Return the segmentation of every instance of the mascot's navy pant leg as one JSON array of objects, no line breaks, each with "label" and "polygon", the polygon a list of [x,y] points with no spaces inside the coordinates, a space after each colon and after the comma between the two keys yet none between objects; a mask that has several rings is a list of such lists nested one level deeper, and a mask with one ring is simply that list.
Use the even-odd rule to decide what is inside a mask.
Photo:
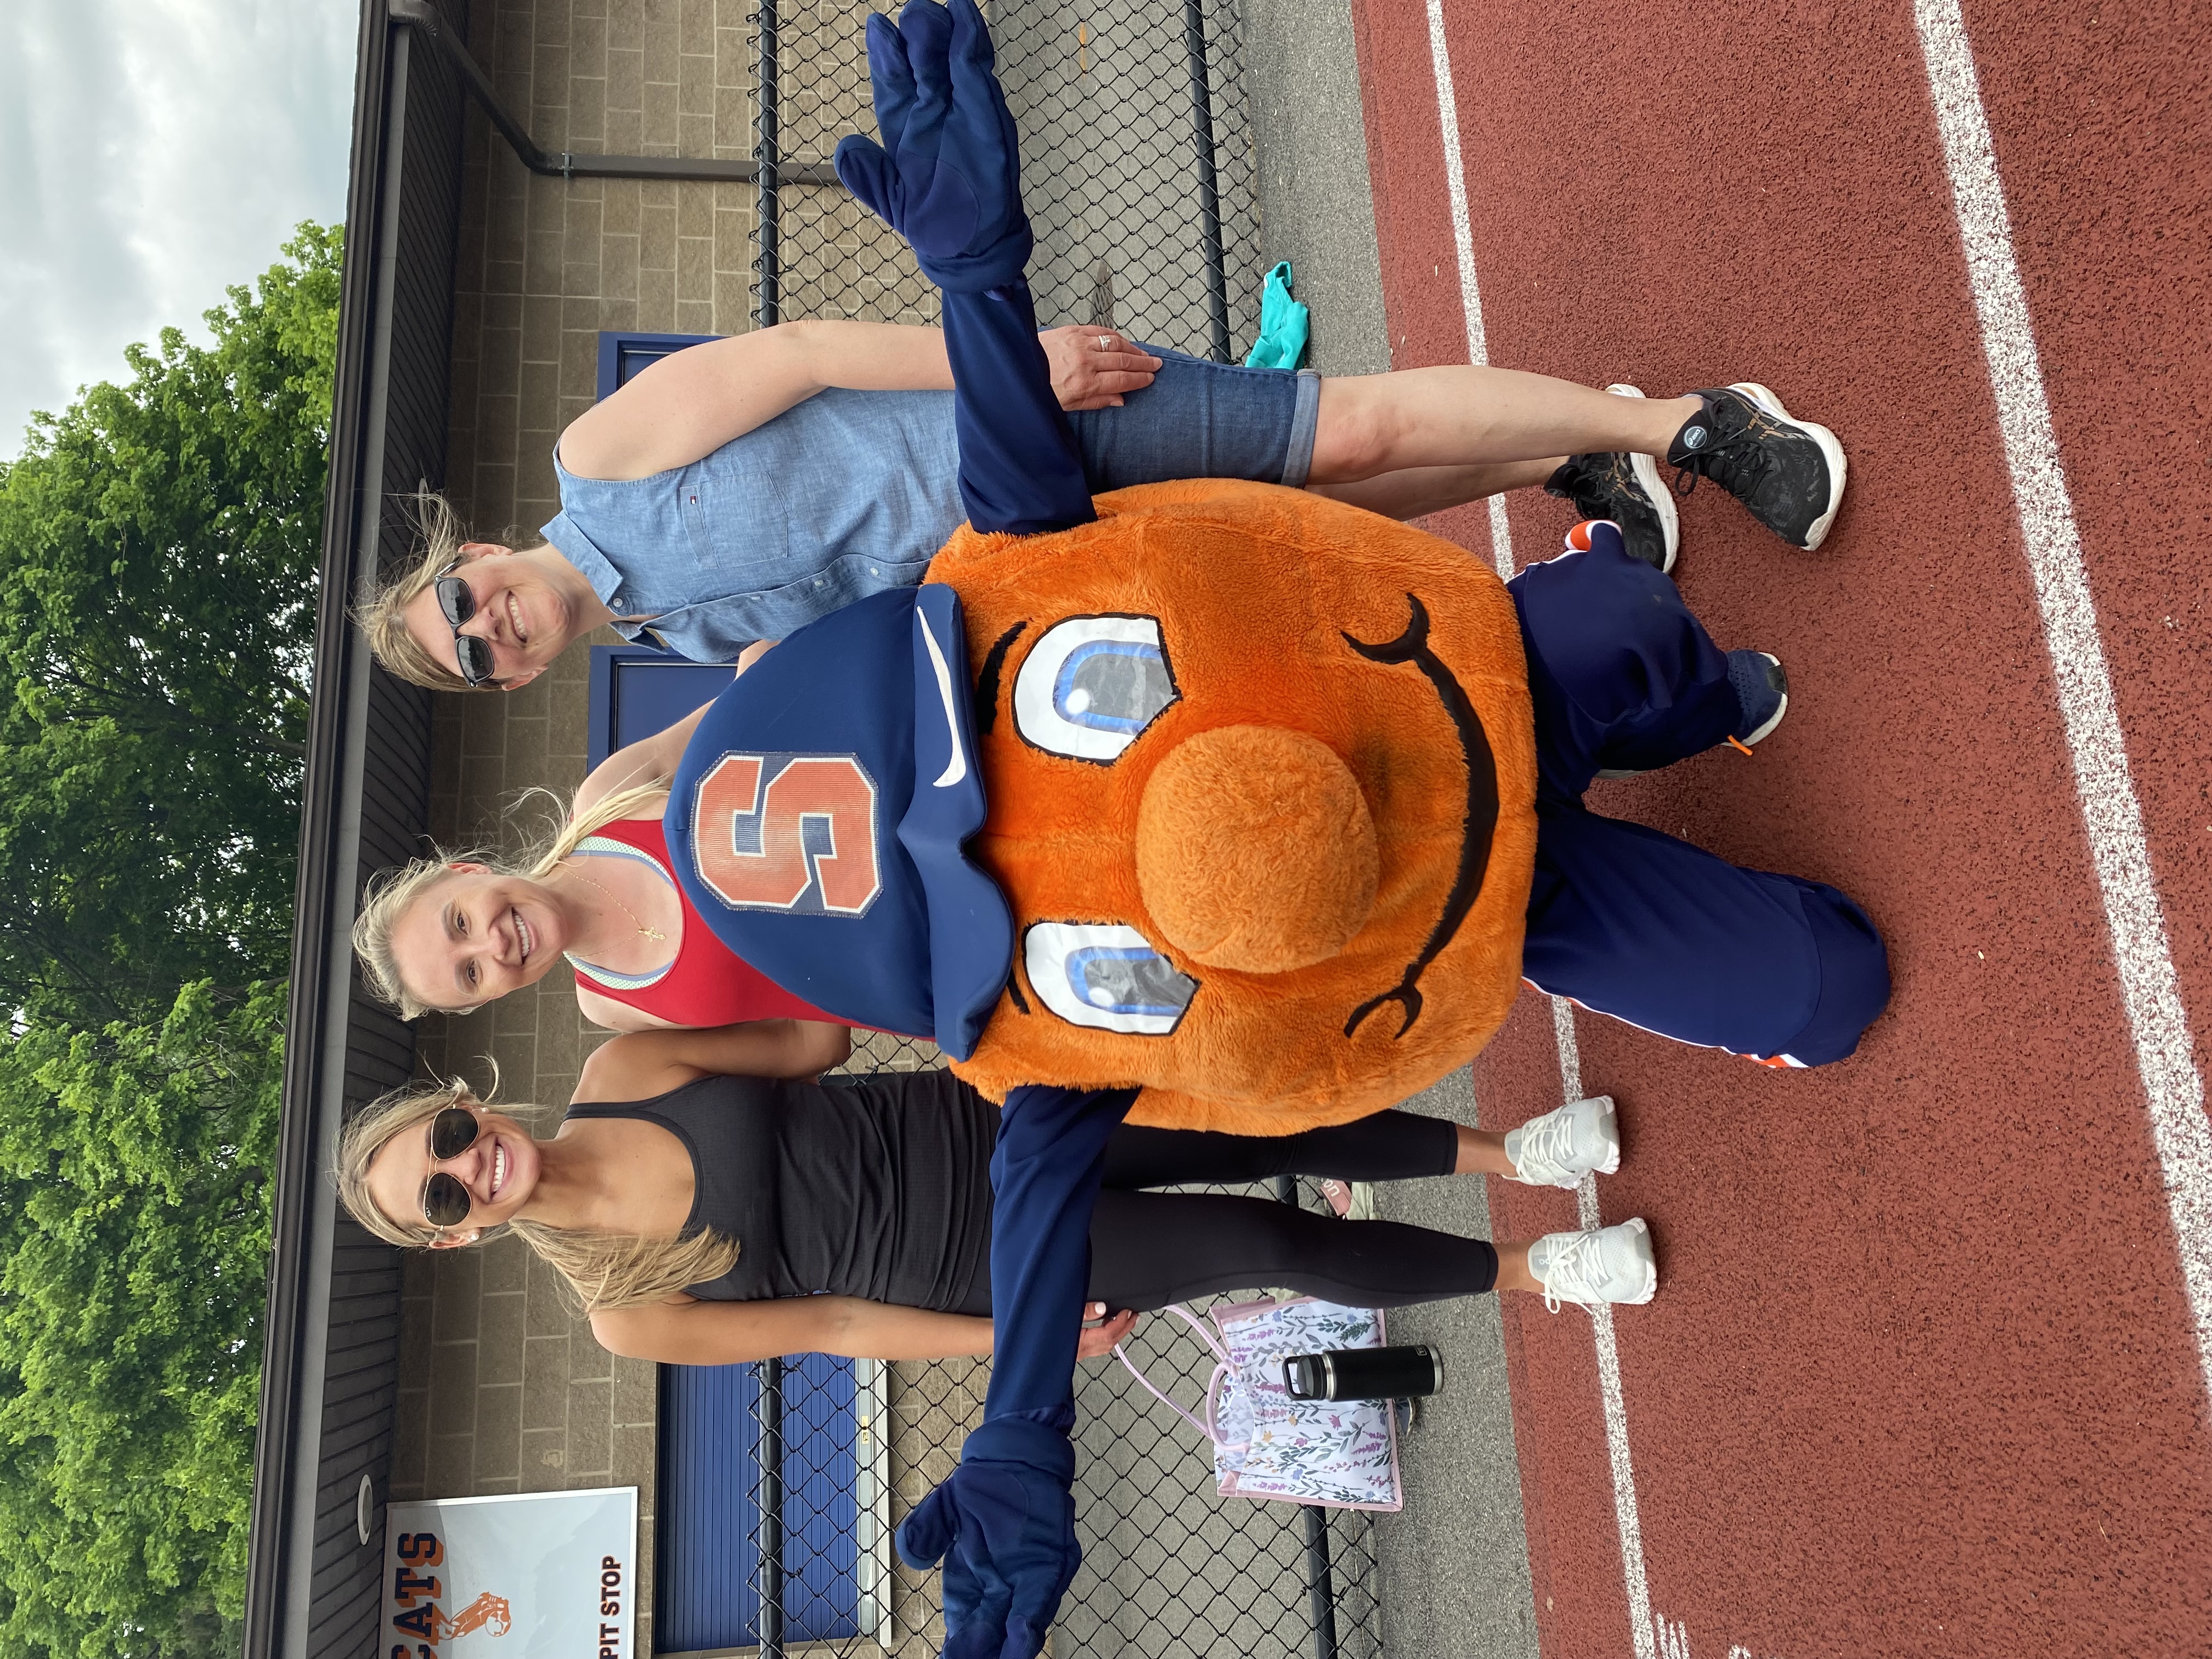
[{"label": "mascot's navy pant leg", "polygon": [[1866,912],[1840,891],[1817,882],[1742,868],[1651,829],[1589,812],[1581,798],[1599,769],[1654,769],[1722,743],[1741,720],[1725,661],[1668,579],[1607,543],[1527,569],[1510,583],[1528,652],[1539,763],[1538,840],[1522,967],[1539,988],[1673,1039],[1810,1066],[1847,1057],[1889,996],[1886,950]]}]

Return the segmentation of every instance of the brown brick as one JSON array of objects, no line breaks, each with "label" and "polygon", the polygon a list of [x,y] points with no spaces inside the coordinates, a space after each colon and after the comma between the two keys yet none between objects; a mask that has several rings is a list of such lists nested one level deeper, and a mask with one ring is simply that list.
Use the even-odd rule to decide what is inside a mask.
[{"label": "brown brick", "polygon": [[674,326],[671,331],[687,333],[707,334],[715,332],[715,319],[712,302],[708,301],[683,301],[676,304]]},{"label": "brown brick", "polygon": [[715,15],[714,0],[680,0],[680,50],[686,54],[712,54],[714,42]]},{"label": "brown brick", "polygon": [[600,258],[601,291],[603,299],[635,301],[641,259],[641,238],[634,234],[603,236]]},{"label": "brown brick", "polygon": [[521,1425],[525,1429],[566,1431],[568,1421],[569,1337],[564,1333],[558,1336],[531,1336],[524,1343]]},{"label": "brown brick", "polygon": [[643,109],[644,56],[641,51],[617,48],[611,37],[606,57],[605,107],[610,111],[640,112]]},{"label": "brown brick", "polygon": [[580,9],[573,10],[569,21],[569,40],[572,85],[578,77],[604,76],[608,47],[608,21],[604,13],[586,14]]},{"label": "brown brick", "polygon": [[592,1476],[603,1480],[611,1473],[611,1381],[571,1382],[569,1388],[568,1460],[565,1472],[571,1483],[586,1484]]},{"label": "brown brick", "polygon": [[678,0],[641,0],[641,35],[647,81],[674,82],[681,46]]},{"label": "brown brick", "polygon": [[474,1343],[434,1344],[432,1352],[429,1425],[433,1435],[471,1433],[475,1426],[476,1389],[476,1350]]},{"label": "brown brick", "polygon": [[566,1445],[567,1438],[565,1426],[560,1429],[524,1429],[520,1435],[520,1468],[523,1478],[531,1483],[532,1490],[556,1489],[565,1478]]},{"label": "brown brick", "polygon": [[421,1497],[426,1479],[429,1444],[428,1394],[422,1389],[402,1389],[398,1395],[394,1417],[394,1440],[387,1480],[387,1498],[402,1500]]},{"label": "brown brick", "polygon": [[485,1481],[515,1478],[520,1472],[520,1425],[522,1389],[519,1383],[478,1388],[472,1477],[480,1492]]},{"label": "brown brick", "polygon": [[480,1302],[477,1373],[479,1389],[520,1383],[522,1374],[522,1347],[526,1327],[526,1296],[520,1291],[483,1297]]},{"label": "brown brick", "polygon": [[676,265],[678,234],[678,210],[672,204],[666,205],[646,205],[641,210],[640,265],[642,271],[672,271]]},{"label": "brown brick", "polygon": [[714,118],[711,107],[706,111],[696,112],[679,112],[678,126],[678,153],[688,157],[711,156],[715,141]]},{"label": "brown brick", "polygon": [[679,302],[709,301],[713,294],[714,252],[711,237],[688,235],[678,239],[677,295]]},{"label": "brown brick", "polygon": [[651,153],[646,147],[644,135],[644,119],[641,110],[634,108],[609,109],[605,116],[607,153],[617,155],[640,155]]},{"label": "brown brick", "polygon": [[[653,1426],[647,1425],[617,1425],[612,1429],[610,1485],[638,1486],[641,1511],[649,1507],[655,1472],[656,1437]],[[641,1533],[649,1530],[641,1524]]]},{"label": "brown brick", "polygon": [[472,1432],[432,1433],[422,1496],[428,1498],[477,1495],[471,1491],[474,1447]]},{"label": "brown brick", "polygon": [[532,295],[552,295],[559,294],[562,279],[563,236],[557,231],[547,232],[533,229],[528,236],[525,269],[526,292]]}]

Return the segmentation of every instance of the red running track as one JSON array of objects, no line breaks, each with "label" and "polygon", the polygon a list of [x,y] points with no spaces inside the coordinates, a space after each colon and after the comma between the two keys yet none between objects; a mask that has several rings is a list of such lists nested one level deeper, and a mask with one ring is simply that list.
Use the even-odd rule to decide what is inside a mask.
[{"label": "red running track", "polygon": [[[1723,646],[1773,649],[1791,672],[1790,718],[1753,760],[1727,750],[1592,794],[1594,806],[1681,834],[1732,859],[1832,881],[1864,902],[1890,940],[1896,1000],[1852,1060],[1814,1073],[1773,1073],[1577,1015],[1583,1088],[1620,1100],[1627,1161],[1597,1188],[1606,1220],[1648,1216],[1662,1248],[1661,1296],[1613,1319],[1650,1626],[1635,1628],[1589,1317],[1511,1297],[1505,1322],[1539,1622],[1545,1658],[2212,1653],[2212,1441],[2192,1309],[2008,466],[1928,72],[1911,0],[1863,7],[1443,2],[1459,131],[1441,133],[1428,18],[1419,0],[1354,0],[1388,312],[1398,367],[1468,360],[1443,146],[1462,157],[1490,361],[1661,394],[1757,378],[1844,439],[1851,487],[1834,534],[1809,556],[1769,538],[1710,484],[1685,502],[1680,586]],[[2212,1054],[2212,775],[2205,562],[2212,549],[2212,103],[2203,18],[2184,5],[1968,0],[1964,18],[1987,119],[2195,1064]],[[1484,1123],[1505,1127],[1559,1102],[1563,1082],[1549,1005],[1530,994],[1474,1073]],[[1575,1225],[1573,1195],[1492,1185],[1499,1237]],[[1571,510],[1531,492],[1509,504],[1520,561],[1554,552]],[[1463,510],[1443,526],[1488,556],[1486,517]]]}]

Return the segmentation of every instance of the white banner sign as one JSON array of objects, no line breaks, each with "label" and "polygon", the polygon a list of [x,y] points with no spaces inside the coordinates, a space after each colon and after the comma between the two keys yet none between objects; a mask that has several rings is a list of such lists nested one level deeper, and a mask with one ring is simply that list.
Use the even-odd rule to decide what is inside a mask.
[{"label": "white banner sign", "polygon": [[636,1488],[627,1487],[392,1504],[387,1516],[382,1650],[392,1659],[631,1659],[636,1584]]}]

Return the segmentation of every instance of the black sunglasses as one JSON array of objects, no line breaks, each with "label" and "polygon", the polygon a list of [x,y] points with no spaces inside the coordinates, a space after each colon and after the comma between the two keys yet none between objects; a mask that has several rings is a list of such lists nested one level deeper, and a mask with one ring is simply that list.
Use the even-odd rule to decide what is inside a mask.
[{"label": "black sunglasses", "polygon": [[[419,1204],[424,1218],[432,1227],[441,1231],[459,1226],[467,1218],[472,1206],[472,1196],[461,1181],[453,1174],[441,1170],[432,1174],[423,1186]],[[473,1145],[482,1130],[477,1116],[463,1107],[448,1107],[439,1111],[431,1121],[428,1140],[432,1160],[441,1163],[458,1157]]]},{"label": "black sunglasses", "polygon": [[466,582],[449,574],[464,562],[458,559],[441,568],[433,581],[440,611],[453,632],[457,663],[462,678],[471,689],[479,688],[493,678],[493,654],[489,642],[482,637],[460,634],[460,627],[471,620],[477,611],[473,592]]}]

